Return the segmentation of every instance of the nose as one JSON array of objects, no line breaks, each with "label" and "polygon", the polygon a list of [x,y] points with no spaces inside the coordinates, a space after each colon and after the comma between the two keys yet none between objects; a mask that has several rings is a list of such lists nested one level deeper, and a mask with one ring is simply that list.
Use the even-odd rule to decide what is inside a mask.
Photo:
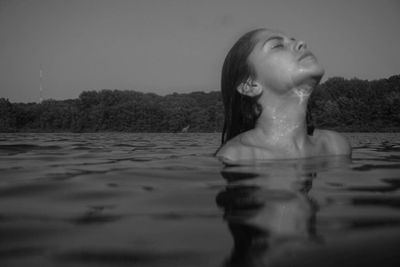
[{"label": "nose", "polygon": [[295,49],[298,51],[307,49],[307,46],[305,42],[300,40],[296,42],[295,45]]}]

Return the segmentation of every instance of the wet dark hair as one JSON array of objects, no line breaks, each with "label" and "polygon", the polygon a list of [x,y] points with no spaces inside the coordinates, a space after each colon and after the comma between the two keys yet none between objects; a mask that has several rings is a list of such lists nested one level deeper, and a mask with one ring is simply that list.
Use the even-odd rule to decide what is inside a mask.
[{"label": "wet dark hair", "polygon": [[255,74],[252,66],[248,62],[248,57],[253,50],[257,42],[256,37],[257,34],[266,29],[256,29],[245,34],[235,43],[228,53],[223,64],[221,79],[221,91],[225,113],[225,117],[222,135],[222,145],[230,139],[239,134],[254,128],[256,120],[257,120],[261,113],[261,106],[257,103],[258,97],[251,97],[241,94],[237,91],[237,87],[242,83],[244,83],[250,78],[254,78]]},{"label": "wet dark hair", "polygon": [[[252,65],[248,63],[248,58],[258,41],[256,37],[258,33],[267,30],[266,28],[259,28],[242,35],[229,51],[223,63],[221,78],[221,91],[224,108],[224,123],[221,144],[223,144],[240,133],[253,129],[257,120],[262,112],[262,108],[258,101],[259,96],[252,97],[241,94],[236,89],[241,83],[245,83],[250,78],[255,79],[255,72]],[[311,124],[311,114],[307,110],[307,132],[312,135],[314,128]]]}]

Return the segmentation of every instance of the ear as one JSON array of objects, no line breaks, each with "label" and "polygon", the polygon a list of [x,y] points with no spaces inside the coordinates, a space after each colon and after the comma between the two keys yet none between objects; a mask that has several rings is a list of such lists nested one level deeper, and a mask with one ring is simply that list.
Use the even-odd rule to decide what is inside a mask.
[{"label": "ear", "polygon": [[262,86],[259,82],[255,81],[250,78],[248,78],[246,82],[241,83],[237,88],[237,90],[240,94],[252,97],[259,95],[263,91]]}]

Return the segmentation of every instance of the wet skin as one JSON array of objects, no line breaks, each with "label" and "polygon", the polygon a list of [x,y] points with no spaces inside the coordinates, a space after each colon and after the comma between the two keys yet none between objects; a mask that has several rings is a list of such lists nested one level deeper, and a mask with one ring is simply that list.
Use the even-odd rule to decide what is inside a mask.
[{"label": "wet skin", "polygon": [[251,160],[301,158],[319,156],[342,155],[351,155],[351,149],[349,143],[343,136],[336,132],[316,129],[312,136],[307,135],[306,120],[306,110],[309,96],[324,74],[324,70],[315,57],[308,49],[306,44],[277,31],[266,30],[259,33],[257,37],[257,43],[247,61],[255,71],[255,77],[248,79],[246,83],[240,85],[237,89],[239,93],[249,96],[259,96],[258,102],[262,108],[262,112],[257,121],[254,129],[240,134],[227,142],[217,153],[217,157],[225,162]]}]

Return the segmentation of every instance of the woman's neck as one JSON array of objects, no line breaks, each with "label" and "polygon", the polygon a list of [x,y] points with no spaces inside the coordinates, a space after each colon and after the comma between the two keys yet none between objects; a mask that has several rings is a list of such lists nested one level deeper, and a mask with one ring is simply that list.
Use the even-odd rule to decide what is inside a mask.
[{"label": "woman's neck", "polygon": [[263,110],[257,121],[254,131],[259,139],[264,140],[266,145],[293,144],[298,148],[301,149],[308,139],[306,120],[306,112],[309,95],[309,92],[311,92],[312,88],[295,88],[285,95],[280,95],[280,96],[269,94],[261,97],[260,100]]}]

